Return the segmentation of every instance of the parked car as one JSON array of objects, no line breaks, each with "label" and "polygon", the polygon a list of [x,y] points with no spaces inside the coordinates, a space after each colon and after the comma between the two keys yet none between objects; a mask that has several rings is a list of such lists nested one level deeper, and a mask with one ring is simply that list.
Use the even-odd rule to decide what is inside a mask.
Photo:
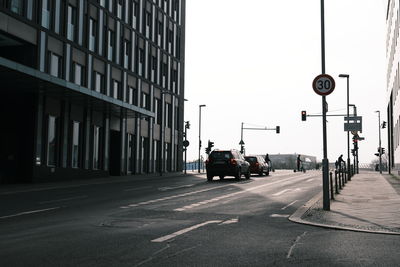
[{"label": "parked car", "polygon": [[250,164],[250,172],[253,173],[259,174],[261,177],[263,174],[268,175],[269,175],[269,167],[268,163],[266,163],[263,157],[259,156],[245,156],[246,162],[247,160]]},{"label": "parked car", "polygon": [[214,176],[219,176],[220,179],[224,179],[225,176],[234,176],[237,180],[241,178],[242,174],[244,174],[246,179],[250,179],[250,164],[248,163],[240,152],[234,149],[229,150],[215,150],[210,153],[209,157],[206,162],[207,180],[211,182]]}]

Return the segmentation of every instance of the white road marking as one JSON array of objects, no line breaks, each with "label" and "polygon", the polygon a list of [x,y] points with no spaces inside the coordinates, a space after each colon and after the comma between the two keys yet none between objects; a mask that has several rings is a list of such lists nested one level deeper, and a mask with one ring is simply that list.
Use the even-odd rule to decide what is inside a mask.
[{"label": "white road marking", "polygon": [[208,191],[213,190],[220,188],[230,186],[228,185],[225,185],[221,186],[199,190],[185,193],[171,196],[157,199],[141,202],[133,204],[128,204],[130,205],[119,207],[125,209],[131,207],[137,207],[143,205],[151,204],[166,200],[174,199],[175,198],[187,196],[191,195]]},{"label": "white road marking", "polygon": [[289,214],[271,214],[270,217],[277,218],[277,217],[280,218],[286,218],[290,216]]},{"label": "white road marking", "polygon": [[37,213],[42,212],[58,209],[61,207],[52,207],[54,208],[49,208],[45,209],[37,210],[22,212],[16,214],[4,216],[0,217],[0,219],[3,219],[15,217],[25,215]]},{"label": "white road marking", "polygon": [[[218,201],[222,199],[230,197],[247,192],[253,191],[260,188],[273,185],[279,183],[283,182],[287,180],[294,179],[291,177],[284,180],[281,180],[261,185],[246,189],[242,189],[242,191],[240,191],[224,195],[222,195],[218,197],[206,200],[189,205],[179,208],[174,209],[174,211],[183,211],[197,207],[206,204]],[[298,191],[302,189],[298,188],[293,191]],[[293,190],[291,189],[286,189],[282,191]]]},{"label": "white road marking", "polygon": [[157,189],[161,191],[166,191],[176,189],[190,187],[194,186],[194,184],[188,184],[190,185],[185,185],[173,187],[163,187]]},{"label": "white road marking", "polygon": [[313,178],[306,180],[306,182],[310,182],[314,180],[314,178]]},{"label": "white road marking", "polygon": [[284,210],[297,202],[299,200],[296,200],[294,201],[282,208],[280,209],[283,210]]},{"label": "white road marking", "polygon": [[86,198],[89,196],[79,196],[75,197],[61,199],[53,200],[39,202],[39,204],[46,204],[50,203],[59,202],[73,200]]},{"label": "white road marking", "polygon": [[218,225],[224,225],[229,224],[238,223],[239,219],[238,218],[234,218],[229,220],[224,221]]},{"label": "white road marking", "polygon": [[124,191],[128,192],[129,191],[136,191],[150,188],[153,186],[145,186],[143,187],[136,187],[125,189]]},{"label": "white road marking", "polygon": [[292,191],[292,189],[285,189],[277,193],[271,195],[274,196],[279,196],[289,191]]},{"label": "white road marking", "polygon": [[206,221],[206,222],[195,225],[181,230],[171,234],[155,239],[151,240],[151,242],[159,242],[157,243],[163,242],[169,240],[178,236],[186,233],[204,226],[209,224],[216,223],[220,223],[223,221],[219,220],[212,220],[210,221]]},{"label": "white road marking", "polygon": [[304,234],[298,236],[293,244],[290,248],[287,255],[287,259],[289,259],[290,258],[294,248],[300,240],[301,238],[305,236],[307,232],[302,233]]}]

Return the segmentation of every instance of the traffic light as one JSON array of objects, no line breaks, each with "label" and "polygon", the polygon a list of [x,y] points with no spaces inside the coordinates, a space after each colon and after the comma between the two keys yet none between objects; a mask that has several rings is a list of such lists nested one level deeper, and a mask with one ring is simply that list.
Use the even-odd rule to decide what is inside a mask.
[{"label": "traffic light", "polygon": [[355,149],[351,149],[351,153],[354,157],[355,155]]},{"label": "traffic light", "polygon": [[306,121],[306,111],[301,111],[301,115],[302,121]]},{"label": "traffic light", "polygon": [[280,132],[280,126],[276,126],[276,133],[279,134]]},{"label": "traffic light", "polygon": [[186,121],[185,126],[186,129],[190,129],[190,122],[188,121]]},{"label": "traffic light", "polygon": [[385,154],[385,148],[381,148],[381,154]]},{"label": "traffic light", "polygon": [[385,129],[386,127],[386,122],[384,120],[382,123],[382,129]]},{"label": "traffic light", "polygon": [[206,150],[206,154],[210,154],[211,151],[213,146],[214,146],[214,142],[211,142],[209,139],[208,141],[208,146],[204,149]]}]

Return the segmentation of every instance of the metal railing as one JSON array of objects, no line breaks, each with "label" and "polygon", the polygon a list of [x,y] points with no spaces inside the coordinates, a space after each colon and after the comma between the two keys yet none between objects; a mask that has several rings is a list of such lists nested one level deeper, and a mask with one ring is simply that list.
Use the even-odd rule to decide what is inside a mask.
[{"label": "metal railing", "polygon": [[350,165],[349,172],[348,170],[346,166],[347,165],[344,165],[334,170],[334,172],[330,171],[329,175],[330,181],[330,199],[334,200],[335,198],[335,194],[340,194],[340,190],[342,190],[347,182],[351,181],[351,179],[354,175],[356,170],[354,165]]}]

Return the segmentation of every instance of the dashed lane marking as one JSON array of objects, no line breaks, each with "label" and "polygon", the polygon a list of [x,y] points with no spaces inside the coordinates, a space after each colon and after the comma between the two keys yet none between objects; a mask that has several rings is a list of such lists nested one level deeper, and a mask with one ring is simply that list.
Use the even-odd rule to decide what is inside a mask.
[{"label": "dashed lane marking", "polygon": [[43,212],[53,210],[59,209],[61,207],[54,207],[52,208],[42,209],[38,210],[34,210],[30,211],[22,212],[16,214],[8,215],[0,217],[0,219],[5,219],[19,216],[31,214]]},{"label": "dashed lane marking", "polygon": [[298,200],[296,200],[287,205],[280,209],[283,210],[284,210],[289,207],[296,203]]},{"label": "dashed lane marking", "polygon": [[223,221],[219,220],[210,220],[212,221],[207,221],[193,226],[189,227],[173,233],[156,239],[151,240],[151,242],[159,242],[157,243],[163,242],[169,240],[178,236],[194,230],[207,225],[210,224],[216,223],[220,223]]},{"label": "dashed lane marking", "polygon": [[270,217],[275,218],[287,218],[291,215],[289,214],[271,214]]}]

